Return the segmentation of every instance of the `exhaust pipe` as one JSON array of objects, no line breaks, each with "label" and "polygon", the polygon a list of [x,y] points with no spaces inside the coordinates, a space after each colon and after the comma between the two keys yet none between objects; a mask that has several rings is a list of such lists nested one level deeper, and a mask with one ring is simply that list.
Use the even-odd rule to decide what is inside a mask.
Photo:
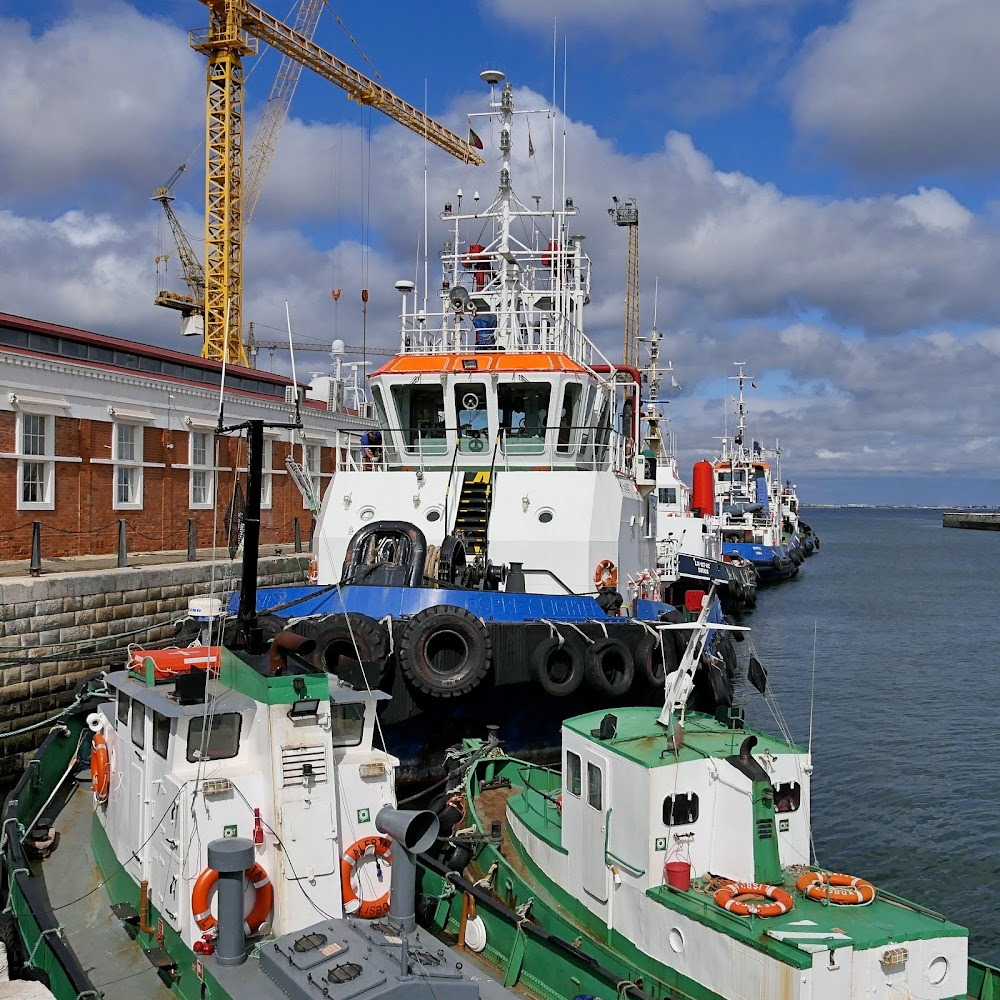
[{"label": "exhaust pipe", "polygon": [[287,668],[287,659],[289,652],[303,657],[313,652],[316,647],[316,641],[287,630],[280,632],[273,638],[269,652],[269,667],[272,675],[281,676]]},{"label": "exhaust pipe", "polygon": [[393,853],[391,870],[390,903],[389,917],[404,932],[411,932],[416,928],[415,911],[415,854],[423,853],[431,847],[438,835],[440,824],[437,816],[429,810],[400,810],[387,806],[379,811],[375,819],[376,828],[393,840]]}]

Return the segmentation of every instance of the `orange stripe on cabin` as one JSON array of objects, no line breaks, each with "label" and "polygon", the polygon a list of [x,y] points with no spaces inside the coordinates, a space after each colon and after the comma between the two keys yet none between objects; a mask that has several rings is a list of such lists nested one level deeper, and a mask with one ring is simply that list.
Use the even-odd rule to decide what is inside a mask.
[{"label": "orange stripe on cabin", "polygon": [[[565,354],[552,352],[524,353],[488,352],[484,351],[467,354],[411,354],[395,356],[375,371],[372,375],[393,374],[461,373],[471,375],[486,372],[586,372],[584,366],[574,361]],[[463,368],[463,361],[476,361],[476,368]]]}]

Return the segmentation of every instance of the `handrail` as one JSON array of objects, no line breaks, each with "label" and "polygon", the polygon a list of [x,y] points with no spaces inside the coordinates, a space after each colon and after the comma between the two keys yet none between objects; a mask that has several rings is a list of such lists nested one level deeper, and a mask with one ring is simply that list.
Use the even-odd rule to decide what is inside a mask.
[{"label": "handrail", "polygon": [[450,534],[451,528],[449,518],[449,498],[458,455],[460,448],[460,439],[456,437],[456,442],[453,454],[451,466],[446,486],[444,501],[444,524],[445,534]]}]

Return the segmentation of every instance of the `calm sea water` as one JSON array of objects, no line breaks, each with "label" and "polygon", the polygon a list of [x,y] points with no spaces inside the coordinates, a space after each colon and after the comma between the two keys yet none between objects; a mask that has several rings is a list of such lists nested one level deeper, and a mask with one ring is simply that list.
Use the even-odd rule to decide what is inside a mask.
[{"label": "calm sea water", "polygon": [[[746,624],[769,672],[769,684],[796,740],[808,740],[815,636],[815,694],[813,714],[813,827],[816,851],[821,865],[854,874],[940,912],[971,929],[970,954],[1000,966],[1000,908],[992,893],[1000,881],[1000,672],[997,661],[997,596],[1000,532],[944,529],[940,511],[904,510],[811,509],[803,513],[821,539],[821,548],[792,580],[764,591]],[[743,681],[742,699],[750,724],[771,730],[775,727],[767,704]]]}]

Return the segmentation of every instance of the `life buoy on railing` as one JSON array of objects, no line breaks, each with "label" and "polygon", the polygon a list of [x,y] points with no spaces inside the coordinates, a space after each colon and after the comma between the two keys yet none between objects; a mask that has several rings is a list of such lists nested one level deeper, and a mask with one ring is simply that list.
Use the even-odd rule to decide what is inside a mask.
[{"label": "life buoy on railing", "polygon": [[842,873],[808,872],[799,877],[796,883],[797,890],[810,899],[845,905],[862,905],[872,902],[876,895],[876,888],[866,880]]},{"label": "life buoy on railing", "polygon": [[106,739],[102,733],[98,732],[93,736],[91,750],[91,782],[94,799],[96,804],[103,804],[107,801],[110,789],[111,771],[109,753]]},{"label": "life buoy on railing", "polygon": [[359,840],[346,849],[341,860],[341,873],[343,904],[345,913],[365,919],[374,919],[388,914],[390,894],[388,890],[376,900],[361,900],[352,885],[352,878],[356,864],[363,856],[376,856],[391,864],[391,841],[387,838],[379,836],[368,836]]},{"label": "life buoy on railing", "polygon": [[616,567],[613,561],[609,559],[603,559],[597,564],[594,574],[594,582],[599,587],[607,587],[616,588],[618,581],[618,575]]},{"label": "life buoy on railing", "polygon": [[[749,883],[731,882],[718,889],[714,895],[714,900],[717,905],[741,916],[753,915],[763,917],[778,916],[792,910],[794,903],[791,895],[781,887],[762,883]],[[749,903],[736,898],[746,895],[770,899],[771,903]]]},{"label": "life buoy on railing", "polygon": [[[244,921],[247,932],[253,934],[257,932],[270,913],[273,905],[273,886],[266,871],[261,864],[255,862],[245,870],[245,875],[250,881],[255,891],[254,905]],[[217,918],[212,914],[208,901],[209,895],[219,876],[217,871],[207,867],[201,872],[193,887],[191,900],[192,910],[196,924],[203,931],[210,931],[218,924]]]}]

